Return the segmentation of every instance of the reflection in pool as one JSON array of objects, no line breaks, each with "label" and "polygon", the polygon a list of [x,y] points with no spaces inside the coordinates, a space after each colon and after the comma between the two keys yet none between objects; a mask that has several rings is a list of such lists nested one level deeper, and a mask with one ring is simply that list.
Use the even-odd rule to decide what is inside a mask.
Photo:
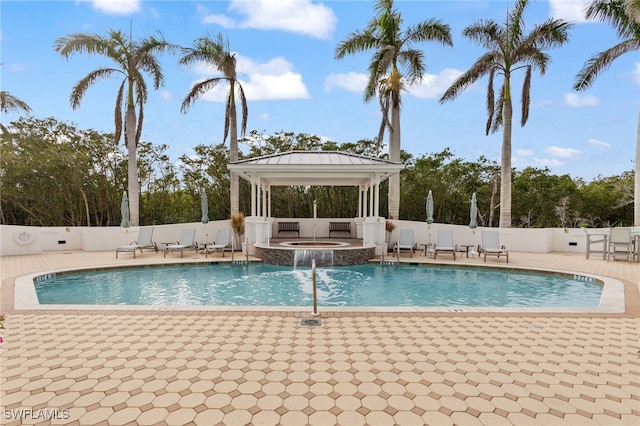
[{"label": "reflection in pool", "polygon": [[[317,270],[318,303],[323,306],[419,306],[518,307],[598,307],[603,286],[593,282],[555,275],[474,268],[367,264],[345,267],[321,268]],[[243,266],[236,266],[220,264],[134,268],[80,273],[61,274],[36,280],[35,286],[40,304],[148,305],[239,306],[309,306],[312,302],[312,278],[310,268],[295,268],[255,263]]]}]

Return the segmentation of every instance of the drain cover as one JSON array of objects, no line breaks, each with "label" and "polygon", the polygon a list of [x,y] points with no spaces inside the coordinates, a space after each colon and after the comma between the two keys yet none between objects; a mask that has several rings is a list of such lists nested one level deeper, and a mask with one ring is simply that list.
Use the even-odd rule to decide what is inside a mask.
[{"label": "drain cover", "polygon": [[301,321],[301,325],[304,326],[321,326],[321,319],[317,318],[303,318]]}]

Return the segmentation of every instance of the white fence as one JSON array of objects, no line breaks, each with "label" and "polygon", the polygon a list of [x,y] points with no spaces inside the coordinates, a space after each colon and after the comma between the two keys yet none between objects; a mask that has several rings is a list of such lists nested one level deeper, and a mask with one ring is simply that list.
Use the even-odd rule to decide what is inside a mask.
[{"label": "white fence", "polygon": [[[108,251],[136,240],[139,228],[123,229],[119,227],[35,227],[0,225],[0,256],[33,254],[49,251],[81,250],[90,251]],[[586,232],[592,235],[607,234],[607,229],[544,228],[538,229],[503,228],[490,228],[499,230],[500,240],[510,251],[543,253],[554,252],[586,253]],[[428,225],[424,222],[402,221],[393,221],[396,227],[389,237],[389,242],[394,243],[400,229],[415,229],[415,244],[423,244],[436,241],[438,229],[452,229],[454,233],[454,242],[459,245],[480,245],[482,228],[471,230],[467,226],[440,224]],[[218,228],[230,226],[228,219],[204,224],[198,222],[155,226],[154,239],[161,248],[163,243],[176,242],[182,229],[188,227],[196,229],[196,242],[210,242],[215,236]],[[315,222],[316,237],[328,238],[329,222],[343,219],[318,218]],[[309,238],[313,237],[314,219],[281,219],[299,221],[301,230],[300,238]],[[357,223],[353,219],[352,230],[352,237],[362,237]],[[276,229],[278,218],[272,218],[272,230]],[[591,247],[598,252],[600,247]]]}]

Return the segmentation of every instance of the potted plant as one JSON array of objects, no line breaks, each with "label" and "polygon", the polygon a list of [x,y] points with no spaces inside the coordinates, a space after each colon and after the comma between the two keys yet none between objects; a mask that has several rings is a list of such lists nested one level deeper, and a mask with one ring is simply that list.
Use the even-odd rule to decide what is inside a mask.
[{"label": "potted plant", "polygon": [[[230,219],[230,225],[233,230],[235,235],[234,237],[235,241],[242,242],[241,236],[245,233],[245,217],[242,212],[239,212],[231,214]],[[241,247],[243,245],[237,245]],[[235,251],[235,245],[234,248]]]},{"label": "potted plant", "polygon": [[395,228],[396,227],[394,223],[388,220],[387,220],[385,224],[385,228],[387,236],[387,244],[390,240],[390,237],[392,232]]}]

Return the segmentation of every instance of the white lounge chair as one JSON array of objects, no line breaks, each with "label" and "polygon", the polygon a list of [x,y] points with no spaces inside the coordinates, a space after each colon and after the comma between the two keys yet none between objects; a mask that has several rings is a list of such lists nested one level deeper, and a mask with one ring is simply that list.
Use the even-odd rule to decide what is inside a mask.
[{"label": "white lounge chair", "polygon": [[224,248],[230,247],[231,241],[231,228],[221,228],[217,230],[216,238],[213,243],[209,243],[205,244],[201,251],[207,258],[209,253],[217,252],[218,250],[222,251],[222,255],[224,258]]},{"label": "white lounge chair", "polygon": [[493,255],[499,258],[501,255],[506,257],[506,262],[509,263],[509,253],[506,249],[505,246],[500,244],[498,231],[482,231],[482,244],[480,247],[480,253],[484,253],[484,262],[486,262],[487,255]]},{"label": "white lounge chair", "polygon": [[144,250],[152,250],[158,253],[158,248],[156,243],[152,240],[154,228],[152,227],[141,227],[139,230],[138,237],[136,241],[132,242],[128,245],[118,247],[116,250],[116,259],[119,253],[132,253],[134,258],[135,258],[138,248],[142,254]]},{"label": "white lounge chair", "polygon": [[609,237],[608,260],[610,260],[612,255],[615,261],[620,256],[626,257],[627,261],[631,261],[634,255],[634,247],[631,228],[624,228],[620,227],[618,228],[611,228]]},{"label": "white lounge chair", "polygon": [[175,244],[171,244],[166,246],[164,252],[164,257],[166,257],[167,253],[180,251],[182,258],[184,249],[192,249],[196,250],[197,246],[195,242],[195,237],[196,229],[188,228],[182,230],[181,235],[179,241]]},{"label": "white lounge chair", "polygon": [[437,257],[438,253],[452,254],[454,261],[456,258],[457,245],[453,241],[453,230],[438,230],[437,235],[437,241],[434,248],[434,259]]},{"label": "white lounge chair", "polygon": [[411,258],[415,249],[414,236],[414,230],[410,229],[400,229],[398,240],[394,248],[394,252],[396,252],[399,259],[400,251],[403,250],[410,250],[410,256]]}]

